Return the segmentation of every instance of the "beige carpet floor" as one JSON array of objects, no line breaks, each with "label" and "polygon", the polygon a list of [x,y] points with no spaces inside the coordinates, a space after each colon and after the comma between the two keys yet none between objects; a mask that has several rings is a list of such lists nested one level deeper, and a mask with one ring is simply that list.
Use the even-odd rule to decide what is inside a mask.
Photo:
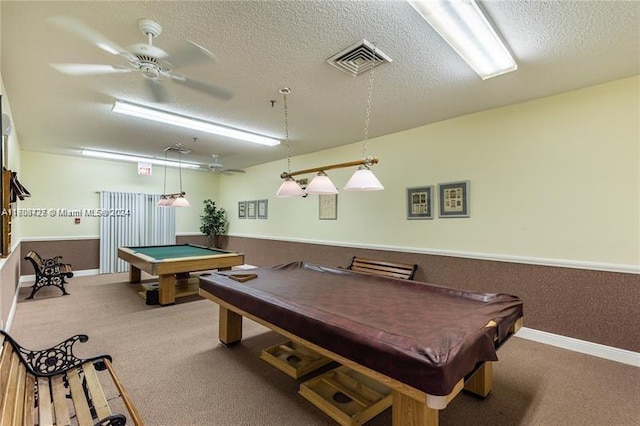
[{"label": "beige carpet floor", "polygon": [[[106,353],[113,355],[115,368],[148,425],[333,425],[333,421],[297,393],[299,383],[259,359],[260,350],[284,340],[275,333],[246,319],[243,342],[230,349],[219,344],[217,336],[218,306],[209,301],[195,297],[167,307],[149,306],[137,295],[138,285],[126,283],[126,274],[73,277],[68,286],[69,296],[60,296],[59,289],[47,288],[40,291],[33,300],[24,300],[30,290],[23,287],[10,333],[25,347],[35,349],[48,347],[74,334],[89,334],[89,342],[77,346],[77,355],[84,356]],[[484,400],[462,392],[440,415],[440,425],[640,425],[640,368],[568,351],[518,338],[513,338],[499,350],[500,361],[494,366],[494,391]],[[367,423],[372,426],[392,424],[389,409]]]}]

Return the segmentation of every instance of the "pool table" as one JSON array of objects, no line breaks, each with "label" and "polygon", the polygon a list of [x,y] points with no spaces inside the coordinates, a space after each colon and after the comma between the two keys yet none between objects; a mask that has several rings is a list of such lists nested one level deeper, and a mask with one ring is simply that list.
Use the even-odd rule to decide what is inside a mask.
[{"label": "pool table", "polygon": [[200,294],[219,305],[218,339],[228,347],[242,340],[242,318],[246,317],[270,328],[278,333],[392,389],[393,425],[438,425],[438,413],[463,389],[484,397],[492,390],[492,363],[498,360],[496,350],[522,326],[523,304],[518,297],[506,294],[477,293],[420,282],[377,276],[302,262],[293,262],[275,267],[252,269],[257,278],[240,283],[230,278],[234,271],[225,271],[199,278]]},{"label": "pool table", "polygon": [[[118,247],[118,257],[130,264],[129,281],[133,283],[141,282],[141,270],[159,277],[159,305],[167,305],[175,303],[176,295],[176,274],[180,279],[187,278],[190,272],[216,269],[221,270],[228,270],[235,266],[244,265],[244,254],[235,252],[191,244],[184,244],[180,245],[166,245],[135,247]],[[194,291],[185,291],[177,296],[180,297],[198,293],[197,287]]]}]

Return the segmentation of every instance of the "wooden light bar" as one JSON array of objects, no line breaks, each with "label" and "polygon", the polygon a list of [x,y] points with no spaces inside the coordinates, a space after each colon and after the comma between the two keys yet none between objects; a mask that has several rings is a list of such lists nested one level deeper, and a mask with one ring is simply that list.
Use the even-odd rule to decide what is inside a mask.
[{"label": "wooden light bar", "polygon": [[348,162],[330,165],[308,169],[298,171],[290,172],[284,172],[280,175],[282,179],[284,179],[298,175],[318,172],[341,168],[351,167],[363,165],[370,166],[379,162],[376,157],[369,157],[364,159]]}]

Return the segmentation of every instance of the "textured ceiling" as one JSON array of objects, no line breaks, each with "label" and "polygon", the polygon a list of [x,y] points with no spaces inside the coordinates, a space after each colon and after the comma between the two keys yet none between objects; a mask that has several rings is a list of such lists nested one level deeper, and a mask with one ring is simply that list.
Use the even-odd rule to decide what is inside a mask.
[{"label": "textured ceiling", "polygon": [[[151,105],[276,137],[284,138],[282,98],[278,90],[286,85],[293,90],[288,98],[291,147],[293,156],[359,141],[363,139],[369,74],[352,77],[324,62],[338,52],[366,38],[394,60],[376,68],[369,137],[375,137],[475,112],[640,74],[640,1],[483,1],[481,5],[514,54],[519,70],[483,82],[405,1],[227,1],[54,2],[0,1],[2,55],[1,70],[22,149],[73,155],[86,148],[162,157],[164,148],[180,141],[193,151],[183,160],[210,163],[212,154],[220,154],[226,167],[242,168],[286,157],[286,146],[266,147],[113,114],[110,110],[115,98]],[[163,26],[163,32],[153,43],[169,52],[177,51],[185,40],[193,40],[215,54],[216,62],[180,67],[179,72],[232,91],[235,97],[225,102],[164,80],[171,101],[156,105],[138,73],[70,77],[51,68],[49,63],[81,63],[126,65],[126,61],[50,24],[46,18],[57,15],[76,17],[122,47],[146,41],[136,24],[139,18],[151,18]]]}]

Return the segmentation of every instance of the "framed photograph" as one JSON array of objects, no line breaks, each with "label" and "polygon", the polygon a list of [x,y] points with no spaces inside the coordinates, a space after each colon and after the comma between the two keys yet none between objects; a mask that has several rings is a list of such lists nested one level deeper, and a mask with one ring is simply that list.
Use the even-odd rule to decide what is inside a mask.
[{"label": "framed photograph", "polygon": [[257,218],[260,219],[267,219],[268,207],[268,201],[267,199],[257,200]]},{"label": "framed photograph", "polygon": [[252,219],[256,219],[256,202],[257,201],[253,200],[251,201],[247,201],[247,218]]},{"label": "framed photograph", "polygon": [[469,203],[470,189],[470,181],[460,181],[458,182],[443,183],[438,184],[439,192],[439,217],[470,217]]},{"label": "framed photograph", "polygon": [[319,194],[318,198],[319,200],[319,220],[337,220],[337,198],[338,194]]},{"label": "framed photograph", "polygon": [[238,202],[238,217],[242,219],[246,218],[246,206],[247,202],[245,201],[242,201]]},{"label": "framed photograph", "polygon": [[421,187],[413,187],[407,188],[407,219],[411,220],[418,219],[434,219],[433,210],[433,194],[434,196],[433,186],[423,186]]}]

